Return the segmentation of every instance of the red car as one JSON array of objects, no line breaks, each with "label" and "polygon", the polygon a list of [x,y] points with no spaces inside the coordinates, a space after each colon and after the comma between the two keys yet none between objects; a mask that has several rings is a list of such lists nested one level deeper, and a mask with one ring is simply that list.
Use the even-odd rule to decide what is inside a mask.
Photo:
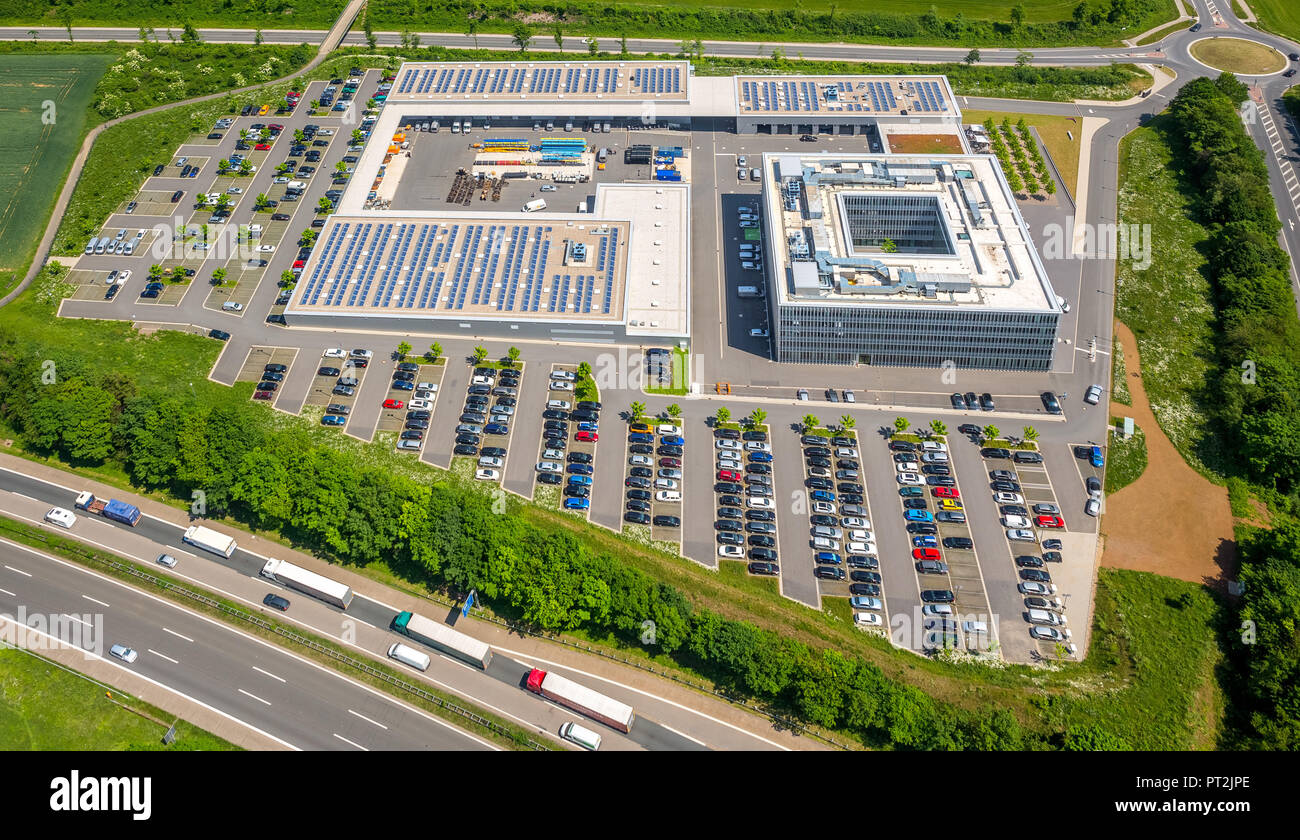
[{"label": "red car", "polygon": [[257,391],[254,395],[254,399],[261,400],[270,400],[273,396],[273,392],[269,391]]},{"label": "red car", "polygon": [[717,473],[717,479],[723,481],[729,481],[733,482],[741,480],[741,476],[738,472],[730,470],[719,470]]},{"label": "red car", "polygon": [[582,442],[598,442],[598,433],[589,431],[580,431],[575,434],[575,440]]},{"label": "red car", "polygon": [[268,151],[272,148],[270,143],[257,143],[254,148],[259,151]]},{"label": "red car", "polygon": [[389,398],[383,402],[383,407],[389,409],[403,409],[405,404],[403,400]]},{"label": "red car", "polygon": [[1043,515],[1035,517],[1035,524],[1041,528],[1055,528],[1060,529],[1066,527],[1062,518],[1058,516]]},{"label": "red car", "polygon": [[937,561],[941,559],[941,554],[937,548],[917,548],[912,550],[912,555],[915,560],[932,560]]},{"label": "red car", "polygon": [[274,132],[279,132],[283,131],[284,126],[280,124],[269,124],[268,129]]},{"label": "red car", "polygon": [[302,269],[305,265],[305,260],[296,260],[293,264],[292,269]]},{"label": "red car", "polygon": [[953,487],[937,487],[932,490],[933,496],[940,498],[959,498],[960,494],[957,488]]}]

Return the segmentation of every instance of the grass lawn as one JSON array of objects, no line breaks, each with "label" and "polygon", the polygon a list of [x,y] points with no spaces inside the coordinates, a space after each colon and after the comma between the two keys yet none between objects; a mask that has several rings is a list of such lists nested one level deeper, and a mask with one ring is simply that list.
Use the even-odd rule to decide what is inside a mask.
[{"label": "grass lawn", "polygon": [[113,55],[0,54],[0,91],[5,102],[0,114],[0,145],[7,153],[0,157],[0,264],[0,296],[18,283],[30,264],[46,220],[52,210],[60,188],[86,130],[88,109],[98,81],[113,59]]},{"label": "grass lawn", "polygon": [[1112,352],[1112,378],[1110,394],[1111,400],[1128,406],[1132,406],[1132,397],[1127,382],[1127,372],[1123,347],[1117,338],[1113,343]]},{"label": "grass lawn", "polygon": [[1214,315],[1209,281],[1203,273],[1205,261],[1199,250],[1208,234],[1192,217],[1191,189],[1181,184],[1172,168],[1173,156],[1163,134],[1166,117],[1158,117],[1147,126],[1133,132],[1121,142],[1118,206],[1121,224],[1151,224],[1151,240],[1161,244],[1153,250],[1153,263],[1145,270],[1136,270],[1130,261],[1117,262],[1117,317],[1131,328],[1138,340],[1147,394],[1158,423],[1190,466],[1213,480],[1222,481],[1224,449],[1210,421],[1211,407],[1202,403],[1204,386],[1214,375]]},{"label": "grass lawn", "polygon": [[[982,124],[990,117],[999,127],[1004,118],[1009,118],[1013,126],[1022,118],[1037,131],[1049,155],[1055,163],[1071,195],[1076,195],[1081,142],[1081,124],[1079,118],[1055,115],[1021,114],[1013,113],[972,110],[963,112],[963,122],[967,124]],[[1073,140],[1067,133],[1073,134]]]},{"label": "grass lawn", "polygon": [[[229,0],[191,0],[183,8],[139,0],[63,0],[57,4],[35,0],[7,0],[0,15],[0,25],[13,26],[29,24],[57,27],[65,25],[60,13],[64,8],[69,11],[74,26],[150,26],[162,29],[169,26],[178,31],[186,20],[199,28],[234,27],[300,29],[327,29],[334,23],[347,0],[317,0],[303,4],[233,3]],[[166,41],[165,33],[160,32],[156,35]]]},{"label": "grass lawn", "polygon": [[1193,57],[1211,67],[1232,72],[1238,75],[1250,75],[1272,73],[1285,68],[1287,61],[1284,55],[1264,45],[1236,38],[1211,38],[1197,41],[1190,48]]},{"label": "grass lawn", "polygon": [[1250,7],[1254,12],[1263,28],[1295,41],[1300,41],[1300,5],[1291,0],[1251,0]]},{"label": "grass lawn", "polygon": [[[1135,425],[1134,435],[1126,440],[1112,431],[1107,452],[1107,459],[1104,490],[1107,496],[1130,484],[1142,475],[1147,465],[1147,451],[1144,431]],[[1112,425],[1122,427],[1123,423],[1122,418],[1111,418]]]},{"label": "grass lawn", "polygon": [[[169,747],[162,746],[161,740],[167,728],[109,701],[102,685],[50,661],[20,650],[0,648],[0,749],[18,751],[224,750],[235,750],[240,748],[183,721],[177,723],[177,740]],[[113,699],[170,724],[174,715],[113,690]]]},{"label": "grass lawn", "polygon": [[1137,41],[1136,44],[1140,46],[1153,44],[1158,42],[1169,35],[1183,30],[1189,28],[1192,24],[1186,21],[1172,23],[1153,32],[1146,37]]}]

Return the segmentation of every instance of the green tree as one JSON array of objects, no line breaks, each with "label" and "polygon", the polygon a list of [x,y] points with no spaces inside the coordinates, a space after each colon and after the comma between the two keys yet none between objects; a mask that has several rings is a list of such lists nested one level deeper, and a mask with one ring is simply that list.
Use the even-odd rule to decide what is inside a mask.
[{"label": "green tree", "polygon": [[512,41],[517,47],[522,54],[527,51],[534,36],[532,28],[525,23],[516,23],[512,31]]},{"label": "green tree", "polygon": [[259,193],[255,199],[255,208],[259,210],[265,209],[266,206],[269,199],[266,193]]},{"label": "green tree", "polygon": [[439,342],[433,342],[430,346],[427,356],[430,362],[435,362],[442,356],[443,348]]},{"label": "green tree", "polygon": [[318,201],[317,210],[318,213],[328,213],[332,211],[333,207],[332,201],[329,198],[323,197]]},{"label": "green tree", "polygon": [[577,370],[578,376],[583,379],[591,377],[592,373],[591,365],[588,362],[584,361],[579,364]]},{"label": "green tree", "polygon": [[893,253],[897,252],[898,248],[897,244],[892,239],[886,238],[881,242],[880,247],[883,252],[888,253]]},{"label": "green tree", "polygon": [[1022,433],[1024,439],[1030,441],[1036,441],[1040,435],[1037,429],[1031,426],[1024,426]]},{"label": "green tree", "polygon": [[631,402],[630,411],[632,422],[638,422],[642,420],[645,415],[646,409],[645,403],[638,401]]},{"label": "green tree", "polygon": [[468,20],[467,25],[467,35],[473,39],[475,49],[477,50],[479,45],[478,44],[477,36],[479,27],[478,19],[472,15]]},{"label": "green tree", "polygon": [[980,51],[976,48],[972,48],[965,57],[964,63],[970,66],[978,63],[981,59]]},{"label": "green tree", "polygon": [[350,135],[352,144],[359,144],[365,140],[365,134],[359,129],[354,129]]},{"label": "green tree", "polygon": [[846,430],[851,430],[855,428],[856,424],[856,420],[852,415],[841,415],[840,422],[841,429]]},{"label": "green tree", "polygon": [[558,23],[553,26],[552,32],[552,36],[555,42],[557,51],[563,51],[563,45],[564,41],[562,28]]},{"label": "green tree", "polygon": [[897,433],[905,433],[910,426],[910,421],[905,417],[899,416],[895,418],[894,427]]},{"label": "green tree", "polygon": [[1026,66],[1032,61],[1034,57],[1032,53],[1021,49],[1017,54],[1015,64],[1018,67],[1022,67]]},{"label": "green tree", "polygon": [[666,411],[669,417],[675,420],[680,419],[683,412],[681,406],[678,404],[674,403],[667,406]]},{"label": "green tree", "polygon": [[412,347],[410,343],[406,341],[402,341],[397,346],[397,354],[401,360],[405,360],[407,356],[411,351]]},{"label": "green tree", "polygon": [[225,281],[227,277],[227,269],[223,267],[219,267],[213,271],[211,279],[212,285],[222,285]]},{"label": "green tree", "polygon": [[594,37],[587,37],[585,41],[589,55],[594,56],[598,55],[599,47],[598,39]]},{"label": "green tree", "polygon": [[1017,4],[1010,9],[1010,16],[1012,25],[1014,29],[1019,29],[1023,26],[1025,17],[1025,8],[1021,5]]},{"label": "green tree", "polygon": [[760,408],[754,408],[749,415],[749,424],[751,428],[755,428],[764,424],[767,416],[767,412]]},{"label": "green tree", "polygon": [[723,407],[719,407],[715,413],[715,425],[720,426],[729,422],[731,415],[730,410],[724,406]]},{"label": "green tree", "polygon": [[942,436],[946,435],[948,430],[946,424],[942,421],[937,419],[930,422],[930,428],[935,436]]},{"label": "green tree", "polygon": [[626,35],[620,35],[620,56],[626,57],[628,54],[627,38]]},{"label": "green tree", "polygon": [[201,44],[202,42],[197,29],[188,21],[183,24],[182,36],[181,39],[183,43],[196,44]]},{"label": "green tree", "polygon": [[1000,434],[1000,430],[994,425],[990,424],[982,428],[982,435],[985,440],[995,440],[999,438]]},{"label": "green tree", "polygon": [[282,288],[291,288],[296,285],[297,279],[292,270],[287,269],[282,272],[278,285]]},{"label": "green tree", "polygon": [[801,422],[804,432],[812,431],[820,426],[820,420],[817,416],[810,414],[806,414],[801,418]]},{"label": "green tree", "polygon": [[512,366],[516,364],[520,358],[521,352],[519,348],[514,346],[508,348],[507,354]]},{"label": "green tree", "polygon": [[377,45],[377,40],[371,23],[368,16],[368,5],[363,13],[363,30],[368,48],[374,50]]},{"label": "green tree", "polygon": [[255,30],[254,43],[257,47],[258,46],[262,45],[264,39],[263,38],[262,30],[260,29]]},{"label": "green tree", "polygon": [[480,364],[488,357],[488,350],[484,347],[480,345],[475,347],[473,353],[473,362],[476,366]]}]

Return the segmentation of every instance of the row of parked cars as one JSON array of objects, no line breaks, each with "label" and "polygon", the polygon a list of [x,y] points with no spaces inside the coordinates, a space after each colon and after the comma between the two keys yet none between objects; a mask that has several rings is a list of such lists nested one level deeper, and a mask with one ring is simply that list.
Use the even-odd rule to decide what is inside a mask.
[{"label": "row of parked cars", "polygon": [[506,447],[482,447],[484,435],[507,437],[510,432],[510,423],[516,410],[521,371],[513,369],[499,371],[488,367],[477,367],[473,371],[456,432],[454,454],[478,458],[475,475],[478,480],[499,480],[506,455]]},{"label": "row of parked cars", "polygon": [[[594,401],[579,401],[576,406],[568,399],[559,395],[550,395],[543,410],[544,426],[542,432],[541,457],[536,466],[537,481],[542,484],[557,486],[563,485],[563,507],[569,510],[584,511],[589,509],[594,473],[594,444],[598,441],[601,403]],[[563,383],[571,386],[576,380],[576,374],[569,369],[552,369],[549,378],[550,387]],[[575,445],[574,451],[568,451],[571,439]]]},{"label": "row of parked cars", "polygon": [[716,467],[715,499],[716,507],[715,527],[719,556],[731,559],[748,559],[748,572],[758,575],[779,575],[779,560],[776,545],[776,519],[772,469],[772,448],[766,431],[718,428],[714,430]]},{"label": "row of parked cars", "polygon": [[[644,422],[635,422],[630,425],[627,441],[629,448],[628,470],[625,479],[626,491],[624,521],[633,524],[666,527],[681,527],[680,516],[668,514],[653,515],[652,500],[661,503],[680,503],[682,499],[684,440],[682,428],[674,423],[661,423],[654,427]],[[646,449],[657,443],[658,462]]]}]

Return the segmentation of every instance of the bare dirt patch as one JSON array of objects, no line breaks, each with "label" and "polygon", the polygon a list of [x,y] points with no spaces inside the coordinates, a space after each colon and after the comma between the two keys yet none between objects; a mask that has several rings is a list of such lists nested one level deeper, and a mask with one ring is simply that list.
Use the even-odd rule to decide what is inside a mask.
[{"label": "bare dirt patch", "polygon": [[956,135],[946,134],[888,134],[886,139],[891,151],[900,154],[917,153],[962,154],[960,142]]},{"label": "bare dirt patch", "polygon": [[1102,526],[1106,547],[1101,562],[1104,566],[1145,571],[1222,588],[1226,580],[1235,574],[1236,562],[1233,523],[1226,489],[1210,482],[1187,465],[1161,429],[1148,404],[1137,343],[1128,327],[1117,321],[1115,333],[1125,346],[1128,385],[1132,396],[1132,406],[1111,403],[1111,414],[1120,417],[1130,416],[1146,431],[1148,463],[1140,478],[1108,498]]}]

